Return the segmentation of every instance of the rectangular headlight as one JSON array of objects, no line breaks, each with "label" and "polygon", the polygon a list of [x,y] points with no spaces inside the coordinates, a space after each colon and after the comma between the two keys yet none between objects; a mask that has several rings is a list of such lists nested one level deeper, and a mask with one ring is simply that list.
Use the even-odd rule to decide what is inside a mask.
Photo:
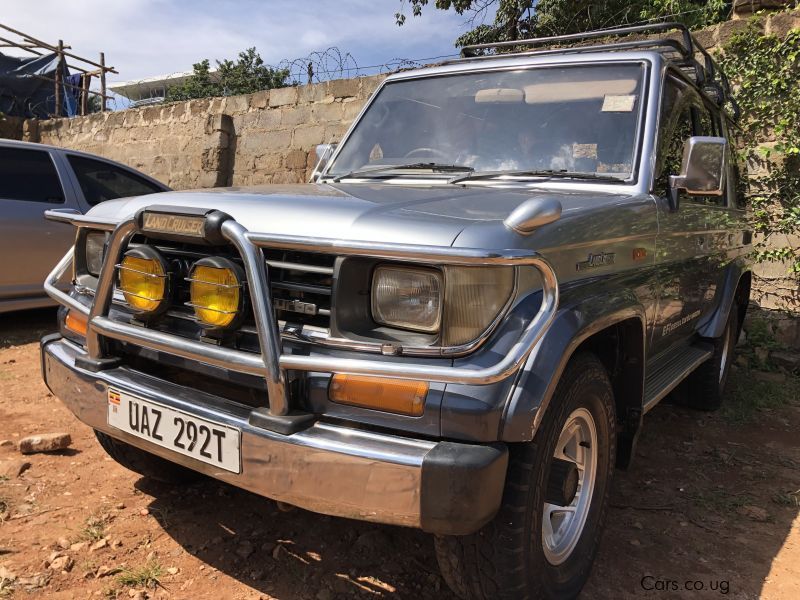
[{"label": "rectangular headlight", "polygon": [[104,247],[109,234],[102,232],[90,232],[86,234],[85,243],[85,260],[88,273],[96,277],[99,276],[103,261],[104,255]]},{"label": "rectangular headlight", "polygon": [[441,272],[437,270],[385,265],[376,268],[373,277],[371,305],[373,318],[378,323],[392,327],[427,333],[437,333],[441,327],[442,311],[442,294],[443,284]]}]

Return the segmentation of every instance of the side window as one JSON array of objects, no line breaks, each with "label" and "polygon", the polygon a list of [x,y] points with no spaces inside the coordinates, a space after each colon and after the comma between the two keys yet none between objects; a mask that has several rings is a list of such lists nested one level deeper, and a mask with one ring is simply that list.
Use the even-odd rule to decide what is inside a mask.
[{"label": "side window", "polygon": [[[668,194],[669,176],[678,174],[681,170],[684,143],[690,136],[717,136],[720,129],[716,118],[704,103],[698,93],[678,80],[668,77],[666,81],[659,128],[658,151],[654,192],[662,196]],[[725,204],[724,196],[694,196],[686,199],[702,204]]]},{"label": "side window", "polygon": [[705,136],[713,136],[718,135],[718,128],[715,123],[715,119],[709,110],[693,92],[692,97],[692,107],[694,119],[694,135]]},{"label": "side window", "polygon": [[670,175],[679,174],[682,162],[684,141],[693,135],[693,117],[690,103],[684,86],[669,77],[666,82],[662,104],[662,111],[659,123],[658,142],[658,149],[654,190],[658,195],[665,196],[668,192]]},{"label": "side window", "polygon": [[49,153],[45,151],[10,147],[2,147],[0,151],[0,200],[13,200],[48,203],[63,203],[65,198],[57,172]]},{"label": "side window", "polygon": [[93,206],[104,201],[118,198],[151,194],[163,191],[163,190],[144,179],[128,171],[105,162],[75,155],[68,155],[69,162],[74,171],[87,203]]},{"label": "side window", "polygon": [[[691,91],[694,135],[701,136],[716,136],[721,135],[720,131],[721,127],[719,121],[704,103],[698,94],[693,90]],[[724,206],[726,205],[726,195],[719,196],[710,195],[708,196],[690,196],[686,199],[701,204]]]}]

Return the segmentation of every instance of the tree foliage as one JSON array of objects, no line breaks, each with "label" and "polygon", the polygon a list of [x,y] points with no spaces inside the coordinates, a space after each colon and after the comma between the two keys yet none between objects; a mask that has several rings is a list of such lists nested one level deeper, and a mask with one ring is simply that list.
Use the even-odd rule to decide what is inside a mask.
[{"label": "tree foliage", "polygon": [[210,61],[206,59],[193,65],[193,73],[180,85],[169,88],[166,97],[167,101],[174,101],[208,97],[247,94],[262,90],[289,86],[289,69],[276,69],[264,64],[263,60],[254,47],[240,53],[236,61],[228,60],[216,61],[217,67],[215,72],[211,72]]},{"label": "tree foliage", "polygon": [[745,31],[734,36],[722,50],[720,57],[722,66],[734,85],[737,100],[743,112],[741,122],[743,142],[740,152],[751,168],[751,190],[750,203],[753,228],[757,233],[757,260],[785,262],[795,274],[800,275],[800,249],[796,243],[800,230],[800,85],[800,29],[793,29],[784,39],[765,34],[754,24]]},{"label": "tree foliage", "polygon": [[102,111],[102,97],[92,94],[88,97],[88,110],[89,114],[93,114]]},{"label": "tree foliage", "polygon": [[[694,28],[711,24],[724,20],[730,13],[732,2],[728,0],[607,0],[600,2],[585,0],[433,0],[401,0],[400,10],[394,15],[399,26],[406,21],[408,8],[414,17],[421,16],[423,8],[431,4],[438,10],[451,10],[467,17],[473,29],[456,39],[456,45],[461,46],[469,44],[522,39],[529,37],[558,35],[662,19],[676,20]],[[490,24],[482,21],[493,12],[495,17]]]}]

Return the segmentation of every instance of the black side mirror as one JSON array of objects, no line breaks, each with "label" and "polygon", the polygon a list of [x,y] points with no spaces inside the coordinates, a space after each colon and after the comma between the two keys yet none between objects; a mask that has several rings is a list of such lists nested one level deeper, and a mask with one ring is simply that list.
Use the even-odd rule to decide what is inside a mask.
[{"label": "black side mirror", "polygon": [[727,153],[727,140],[721,137],[699,136],[692,136],[685,143],[680,175],[673,175],[669,177],[669,184],[670,208],[675,212],[679,207],[679,195],[681,191],[693,196],[722,195],[724,188],[725,165]]}]

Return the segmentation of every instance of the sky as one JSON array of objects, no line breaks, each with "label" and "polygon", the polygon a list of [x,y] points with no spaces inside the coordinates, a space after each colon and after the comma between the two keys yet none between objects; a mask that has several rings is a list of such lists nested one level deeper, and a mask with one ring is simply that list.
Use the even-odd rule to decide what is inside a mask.
[{"label": "sky", "polygon": [[383,64],[398,59],[426,58],[455,53],[453,42],[466,28],[464,17],[430,8],[419,18],[409,16],[404,27],[396,27],[394,15],[401,5],[399,0],[63,0],[3,0],[0,22],[49,43],[62,39],[72,47],[72,52],[96,60],[100,51],[105,52],[107,64],[115,67],[120,75],[109,75],[108,82],[134,81],[155,76],[191,70],[192,64],[203,59],[235,58],[241,50],[255,46],[267,64],[276,64],[285,59],[293,60],[333,46],[351,54],[360,67]]}]

